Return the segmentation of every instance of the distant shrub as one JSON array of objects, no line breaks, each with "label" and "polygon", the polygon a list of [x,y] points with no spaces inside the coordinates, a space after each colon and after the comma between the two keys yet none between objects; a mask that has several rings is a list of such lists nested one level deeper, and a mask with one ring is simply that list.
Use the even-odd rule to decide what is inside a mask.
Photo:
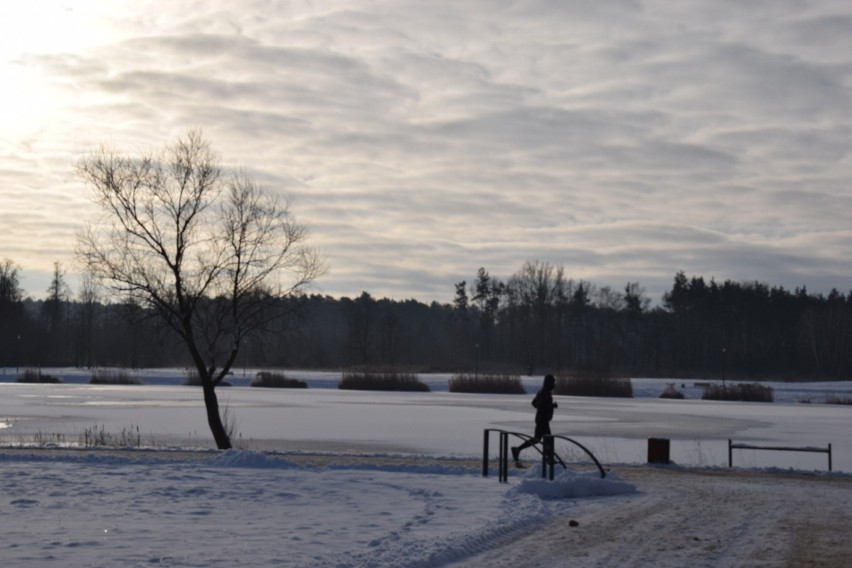
[{"label": "distant shrub", "polygon": [[275,373],[266,371],[262,371],[257,373],[255,378],[251,381],[250,386],[254,387],[277,388],[308,388],[307,382],[301,380],[288,378],[282,373]]},{"label": "distant shrub", "polygon": [[391,391],[417,391],[426,392],[430,391],[429,386],[419,380],[417,374],[389,372],[352,371],[344,373],[338,387],[339,389],[356,390]]},{"label": "distant shrub", "polygon": [[41,370],[37,369],[25,369],[22,375],[18,375],[17,382],[22,383],[50,383],[55,384],[63,382],[61,378],[46,374],[42,374]]},{"label": "distant shrub", "polygon": [[756,383],[736,383],[734,384],[708,384],[704,386],[704,391],[702,397],[703,400],[737,401],[760,402],[774,402],[774,388]]},{"label": "distant shrub", "polygon": [[774,389],[766,385],[762,385],[758,383],[748,383],[740,385],[741,396],[743,401],[764,402],[774,402]]},{"label": "distant shrub", "polygon": [[136,377],[132,376],[125,370],[108,370],[104,369],[94,371],[93,375],[90,379],[89,384],[107,385],[138,385],[142,382]]},{"label": "distant shrub", "polygon": [[702,386],[704,389],[702,397],[703,400],[739,401],[741,400],[740,393],[738,386],[731,384],[726,385],[706,384]]},{"label": "distant shrub", "polygon": [[852,405],[852,398],[848,397],[841,397],[833,394],[829,394],[826,398],[826,404],[847,405]]},{"label": "distant shrub", "polygon": [[470,375],[472,374],[459,374],[452,377],[449,382],[449,392],[501,394],[526,394],[526,391],[522,384],[520,377],[516,375],[500,374]]},{"label": "distant shrub", "polygon": [[685,399],[684,393],[676,389],[674,383],[669,383],[661,394],[659,398],[670,399]]},{"label": "distant shrub", "polygon": [[600,376],[578,376],[576,377],[561,377],[557,378],[554,394],[576,396],[620,397],[627,398],[633,398],[632,384],[629,378],[620,378]]}]

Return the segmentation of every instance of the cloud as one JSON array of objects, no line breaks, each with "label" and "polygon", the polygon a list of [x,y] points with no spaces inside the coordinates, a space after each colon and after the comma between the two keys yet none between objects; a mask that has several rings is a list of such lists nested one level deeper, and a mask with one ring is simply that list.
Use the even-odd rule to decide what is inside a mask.
[{"label": "cloud", "polygon": [[852,159],[847,148],[852,134],[852,9],[830,1],[791,3],[550,2],[529,0],[510,2],[251,2],[215,7],[189,2],[146,2],[121,11],[104,4],[79,13],[98,39],[76,49],[27,49],[14,56],[15,65],[37,75],[50,103],[48,111],[32,117],[31,126],[0,139],[0,211],[29,212],[38,198],[40,215],[20,215],[1,245],[25,270],[49,273],[63,242],[70,252],[75,226],[90,213],[72,164],[103,141],[129,153],[159,148],[190,127],[202,127],[228,167],[243,168],[268,186],[294,197],[294,213],[312,226],[312,240],[328,255],[332,272],[318,283],[323,292],[450,301],[455,281],[471,280],[480,266],[505,279],[532,258],[565,264],[567,275],[618,288],[637,280],[657,299],[677,272],[794,286],[852,288],[852,278],[842,268],[852,255],[848,221]]}]

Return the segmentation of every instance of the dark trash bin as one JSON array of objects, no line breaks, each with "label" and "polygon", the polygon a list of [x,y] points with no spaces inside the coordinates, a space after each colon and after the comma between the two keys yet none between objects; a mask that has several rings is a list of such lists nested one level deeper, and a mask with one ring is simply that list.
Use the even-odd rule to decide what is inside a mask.
[{"label": "dark trash bin", "polygon": [[670,464],[670,440],[663,438],[648,438],[648,463],[657,464]]}]

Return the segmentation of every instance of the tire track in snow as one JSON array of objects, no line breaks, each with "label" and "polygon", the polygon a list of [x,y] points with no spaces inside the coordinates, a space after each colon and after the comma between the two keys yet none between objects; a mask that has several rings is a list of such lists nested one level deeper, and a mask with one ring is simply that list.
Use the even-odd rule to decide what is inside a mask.
[{"label": "tire track in snow", "polygon": [[[452,565],[457,568],[488,566],[492,568],[515,568],[520,565],[570,566],[579,568],[652,565],[659,568],[688,566],[715,568],[734,566],[769,567],[805,566],[820,567],[852,566],[852,542],[848,537],[848,527],[852,525],[852,477],[802,473],[731,470],[699,470],[645,467],[617,467],[621,478],[638,486],[639,494],[596,499],[580,499],[569,517],[559,518],[503,547],[488,551]],[[571,520],[579,521],[579,526],[569,526]]]}]

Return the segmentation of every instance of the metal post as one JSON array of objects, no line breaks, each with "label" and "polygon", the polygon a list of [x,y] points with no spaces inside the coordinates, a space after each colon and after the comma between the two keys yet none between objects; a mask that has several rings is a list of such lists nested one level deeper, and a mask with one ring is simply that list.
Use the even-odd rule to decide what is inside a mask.
[{"label": "metal post", "polygon": [[550,437],[548,466],[549,470],[549,480],[554,481],[555,457],[555,440]]},{"label": "metal post", "polygon": [[731,439],[728,439],[728,450],[729,464],[729,468],[733,467],[732,466],[732,443]]},{"label": "metal post", "polygon": [[829,442],[828,447],[828,469],[830,473],[832,470],[832,452],[831,445]]},{"label": "metal post", "polygon": [[485,428],[483,438],[483,446],[482,469],[482,477],[488,477],[489,470],[489,466],[488,462],[489,458],[489,443],[490,433],[488,429]]},{"label": "metal post", "polygon": [[503,446],[504,432],[499,431],[498,440],[498,481],[502,483],[504,474],[504,463]]},{"label": "metal post", "polygon": [[500,457],[501,473],[500,482],[508,482],[508,434],[505,432],[501,432],[500,437]]},{"label": "metal post", "polygon": [[542,443],[542,478],[548,478],[552,481],[554,478],[554,464],[555,460],[554,455],[554,438],[551,436],[544,436]]}]

